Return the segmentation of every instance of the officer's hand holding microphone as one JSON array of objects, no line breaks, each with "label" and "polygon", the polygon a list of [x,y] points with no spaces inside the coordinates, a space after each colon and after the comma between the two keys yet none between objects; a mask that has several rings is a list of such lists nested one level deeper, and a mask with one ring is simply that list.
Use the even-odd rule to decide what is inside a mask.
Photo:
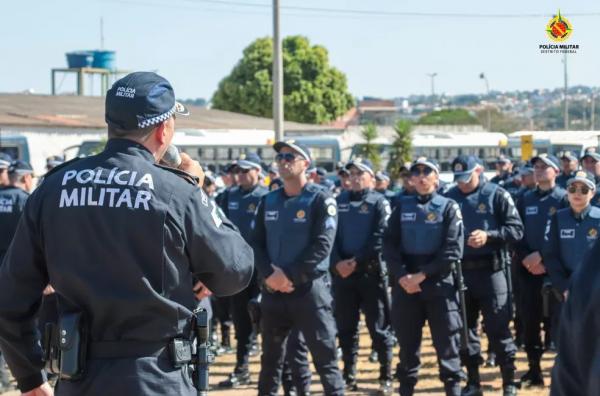
[{"label": "officer's hand holding microphone", "polygon": [[[178,148],[174,145],[170,145],[160,161],[168,166],[182,170],[190,174],[198,179],[198,185],[202,186],[204,181],[205,174],[199,162],[192,159],[188,154],[179,152]],[[197,281],[192,288],[197,300],[201,300],[213,294],[201,281]]]}]

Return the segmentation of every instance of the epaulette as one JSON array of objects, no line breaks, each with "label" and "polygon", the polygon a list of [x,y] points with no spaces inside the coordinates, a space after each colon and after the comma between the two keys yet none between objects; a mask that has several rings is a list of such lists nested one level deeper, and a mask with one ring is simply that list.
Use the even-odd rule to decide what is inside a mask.
[{"label": "epaulette", "polygon": [[63,163],[56,166],[44,174],[44,178],[46,178],[56,172],[60,170],[66,166],[71,164],[83,158],[81,157],[76,157],[72,159],[64,162]]},{"label": "epaulette", "polygon": [[170,172],[175,174],[188,182],[193,185],[198,185],[199,183],[199,178],[190,174],[189,173],[182,170],[155,163],[154,165],[162,169]]}]

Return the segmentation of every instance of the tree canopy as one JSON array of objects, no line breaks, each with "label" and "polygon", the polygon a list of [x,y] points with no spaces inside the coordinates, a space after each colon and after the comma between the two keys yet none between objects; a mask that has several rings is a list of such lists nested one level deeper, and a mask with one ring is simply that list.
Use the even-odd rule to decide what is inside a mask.
[{"label": "tree canopy", "polygon": [[418,124],[423,125],[464,125],[479,124],[479,120],[465,109],[458,108],[456,109],[447,109],[434,111],[421,117],[418,121]]},{"label": "tree canopy", "polygon": [[[282,43],[283,52],[284,96],[284,116],[286,120],[318,124],[331,121],[343,114],[354,105],[354,98],[348,93],[346,75],[330,65],[327,50],[320,45],[311,45],[307,38],[300,36],[285,37]],[[272,37],[258,38],[243,50],[243,55],[229,75],[221,81],[212,99],[213,108],[266,117],[272,117],[272,72],[273,46]]]}]

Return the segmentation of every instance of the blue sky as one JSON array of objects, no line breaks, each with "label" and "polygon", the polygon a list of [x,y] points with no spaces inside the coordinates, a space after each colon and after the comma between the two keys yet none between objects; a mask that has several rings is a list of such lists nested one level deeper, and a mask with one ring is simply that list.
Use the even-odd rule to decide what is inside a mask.
[{"label": "blue sky", "polygon": [[[534,15],[520,18],[468,18],[423,16],[339,15],[332,13],[291,10],[282,12],[282,35],[301,34],[329,49],[331,63],[347,74],[351,94],[390,97],[430,92],[430,83],[426,73],[437,72],[436,91],[451,94],[484,92],[484,83],[477,77],[481,71],[487,74],[492,89],[506,90],[560,87],[563,81],[561,55],[540,54],[537,45],[548,42],[544,32],[548,17],[559,8],[573,25],[573,34],[568,43],[581,45],[579,52],[569,57],[570,85],[581,84],[600,86],[600,4],[596,1],[513,0],[495,1],[456,0],[451,2],[438,0],[405,1],[395,0],[281,0],[282,5],[289,6],[393,12]],[[50,93],[50,68],[66,66],[65,51],[99,48],[100,44],[99,19],[104,18],[105,48],[117,50],[117,66],[129,70],[156,70],[173,82],[178,98],[211,97],[220,79],[227,75],[240,57],[243,50],[253,39],[271,34],[271,16],[269,8],[242,4],[267,5],[271,0],[224,0],[241,4],[233,5],[203,0],[44,0],[3,1],[0,17],[0,92],[17,92],[32,88],[38,93]],[[74,77],[62,81],[61,91],[74,91]]]}]

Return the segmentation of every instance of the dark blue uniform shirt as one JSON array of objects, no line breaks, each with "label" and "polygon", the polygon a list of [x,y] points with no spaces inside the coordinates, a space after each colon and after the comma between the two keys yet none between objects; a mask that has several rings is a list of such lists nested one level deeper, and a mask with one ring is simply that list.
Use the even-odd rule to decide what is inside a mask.
[{"label": "dark blue uniform shirt", "polygon": [[321,186],[311,183],[307,183],[299,195],[290,197],[286,195],[284,189],[280,188],[269,193],[262,198],[257,210],[252,241],[255,255],[255,262],[259,276],[264,279],[270,276],[273,271],[271,264],[281,267],[293,284],[297,286],[308,282],[321,276],[329,270],[329,256],[335,239],[337,220],[337,212],[336,201]]},{"label": "dark blue uniform shirt", "polygon": [[34,316],[42,297],[41,292],[49,282],[58,292],[61,310],[80,309],[86,314],[91,341],[111,341],[166,342],[176,336],[189,336],[190,314],[197,304],[192,289],[194,275],[217,295],[231,295],[246,287],[251,278],[253,265],[252,251],[232,224],[219,216],[216,208],[189,175],[177,170],[168,170],[155,164],[154,156],[144,147],[130,140],[110,138],[104,151],[97,155],[66,163],[46,176],[45,181],[29,198],[0,274],[0,344],[21,389],[38,386],[43,381],[41,351],[34,330]]},{"label": "dark blue uniform shirt", "polygon": [[16,230],[19,219],[27,201],[29,194],[23,190],[17,187],[11,186],[0,188],[0,265],[12,240]]},{"label": "dark blue uniform shirt", "polygon": [[449,274],[453,263],[462,258],[463,252],[464,233],[462,217],[459,206],[452,200],[435,193],[427,196],[413,195],[401,196],[391,214],[384,237],[384,245],[383,254],[395,281],[407,274],[421,271],[428,277],[439,276],[444,277]]}]

